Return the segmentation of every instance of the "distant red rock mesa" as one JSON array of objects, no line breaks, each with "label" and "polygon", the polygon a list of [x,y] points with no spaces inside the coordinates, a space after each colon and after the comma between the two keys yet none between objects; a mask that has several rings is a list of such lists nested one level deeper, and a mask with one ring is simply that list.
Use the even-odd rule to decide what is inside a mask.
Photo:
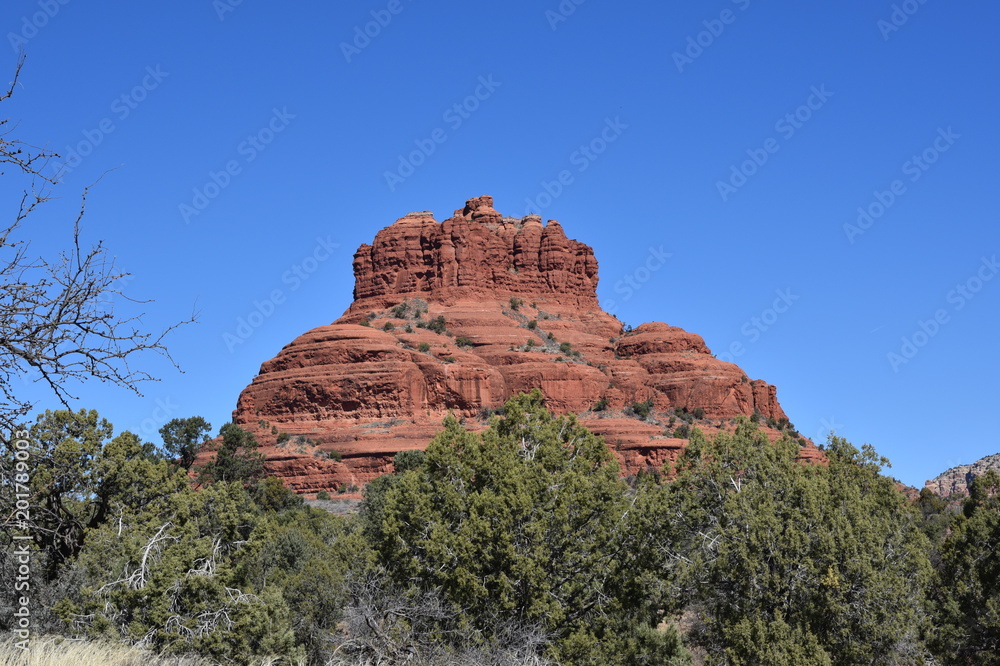
[{"label": "distant red rock mesa", "polygon": [[[577,413],[583,426],[604,437],[628,475],[675,459],[688,441],[671,432],[684,421],[669,422],[672,411],[680,408],[703,417],[693,423],[707,432],[731,428],[734,416],[760,414],[763,421],[786,419],[772,384],[750,379],[737,365],[715,359],[700,336],[663,323],[646,323],[626,333],[620,321],[601,310],[597,299],[598,265],[591,247],[567,237],[561,225],[552,219],[544,227],[539,216],[504,217],[494,209],[491,196],[480,196],[439,224],[429,212],[410,213],[378,232],[372,245],[363,244],[354,255],[354,302],[337,321],[301,334],[262,366],[257,377],[241,393],[232,420],[257,435],[269,470],[299,492],[348,491],[392,470],[392,457],[401,450],[425,448],[449,412],[465,419],[469,428],[484,429],[488,414],[518,392],[541,388],[548,408],[558,413]],[[633,414],[628,407],[651,400],[651,412],[645,420]],[[810,442],[801,450],[804,460],[823,456]]]}]

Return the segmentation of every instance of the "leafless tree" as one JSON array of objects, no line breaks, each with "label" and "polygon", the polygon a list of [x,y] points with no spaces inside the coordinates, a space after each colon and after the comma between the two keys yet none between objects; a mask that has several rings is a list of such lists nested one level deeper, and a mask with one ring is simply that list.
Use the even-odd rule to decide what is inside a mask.
[{"label": "leafless tree", "polygon": [[[113,303],[116,297],[132,303],[144,303],[123,295],[121,288],[130,275],[119,270],[101,242],[87,248],[81,242],[81,222],[85,212],[89,188],[84,189],[67,248],[55,258],[33,257],[23,232],[28,216],[51,197],[52,188],[59,183],[59,175],[46,169],[58,154],[12,137],[17,125],[0,118],[0,176],[7,176],[8,170],[31,181],[24,189],[13,221],[0,229],[0,429],[7,434],[34,407],[15,390],[14,381],[20,376],[47,385],[64,407],[75,398],[67,384],[94,378],[117,385],[140,395],[139,384],[157,379],[129,364],[146,352],[162,355],[177,367],[163,343],[165,335],[178,326],[195,320],[195,315],[157,334],[142,330],[141,316],[116,316]],[[0,103],[13,97],[24,62],[24,54],[18,58],[12,82],[0,97]]]}]

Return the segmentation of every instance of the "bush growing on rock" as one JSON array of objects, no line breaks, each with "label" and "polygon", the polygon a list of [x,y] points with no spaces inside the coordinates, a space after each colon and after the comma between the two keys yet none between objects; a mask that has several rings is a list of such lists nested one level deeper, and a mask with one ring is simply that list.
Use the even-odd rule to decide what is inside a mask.
[{"label": "bush growing on rock", "polygon": [[644,401],[634,403],[629,407],[632,413],[642,419],[647,418],[651,412],[653,406],[653,402],[650,398]]}]

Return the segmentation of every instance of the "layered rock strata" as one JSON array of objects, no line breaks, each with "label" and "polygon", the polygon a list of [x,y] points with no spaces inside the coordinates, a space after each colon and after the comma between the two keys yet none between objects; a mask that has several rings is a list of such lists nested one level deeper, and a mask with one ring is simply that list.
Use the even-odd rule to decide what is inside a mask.
[{"label": "layered rock strata", "polygon": [[[550,410],[577,413],[583,425],[603,436],[629,474],[674,460],[687,442],[676,429],[697,414],[694,424],[708,431],[731,428],[734,416],[754,416],[772,424],[788,423],[772,385],[748,377],[738,366],[715,359],[700,336],[663,323],[647,323],[627,332],[616,318],[602,311],[597,300],[598,264],[590,246],[568,238],[558,221],[542,224],[540,217],[504,218],[494,208],[491,196],[474,198],[440,224],[428,212],[410,213],[378,233],[371,245],[361,245],[354,257],[354,302],[337,321],[301,334],[261,367],[259,374],[239,397],[233,421],[257,434],[271,470],[300,492],[351,489],[392,470],[391,459],[398,451],[425,447],[449,412],[465,419],[470,428],[486,428],[488,415],[516,393],[540,387]],[[821,457],[809,443],[803,450],[803,458]],[[648,407],[649,415],[640,419],[631,406]]]}]

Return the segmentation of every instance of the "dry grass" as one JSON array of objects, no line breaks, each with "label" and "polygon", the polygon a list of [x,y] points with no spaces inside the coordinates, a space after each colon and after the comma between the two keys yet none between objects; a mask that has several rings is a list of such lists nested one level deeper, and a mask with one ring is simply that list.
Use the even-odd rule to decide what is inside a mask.
[{"label": "dry grass", "polygon": [[70,641],[57,638],[32,638],[29,643],[29,650],[25,651],[15,646],[15,639],[7,638],[0,642],[0,666],[210,666],[210,662],[194,657],[158,657],[146,651],[119,644]]},{"label": "dry grass", "polygon": [[[0,666],[216,666],[216,662],[193,656],[158,656],[147,651],[120,644],[74,641],[57,638],[33,638],[30,642],[30,649],[26,652],[16,647],[14,638],[0,636]],[[551,662],[542,658],[531,657],[522,661],[491,657],[487,655],[475,654],[447,658],[417,659],[412,663],[423,666],[504,666],[516,664],[516,666],[551,666]],[[331,660],[326,666],[388,666],[399,662],[376,659],[353,660],[348,658]],[[289,661],[265,657],[255,666],[288,666]]]}]

